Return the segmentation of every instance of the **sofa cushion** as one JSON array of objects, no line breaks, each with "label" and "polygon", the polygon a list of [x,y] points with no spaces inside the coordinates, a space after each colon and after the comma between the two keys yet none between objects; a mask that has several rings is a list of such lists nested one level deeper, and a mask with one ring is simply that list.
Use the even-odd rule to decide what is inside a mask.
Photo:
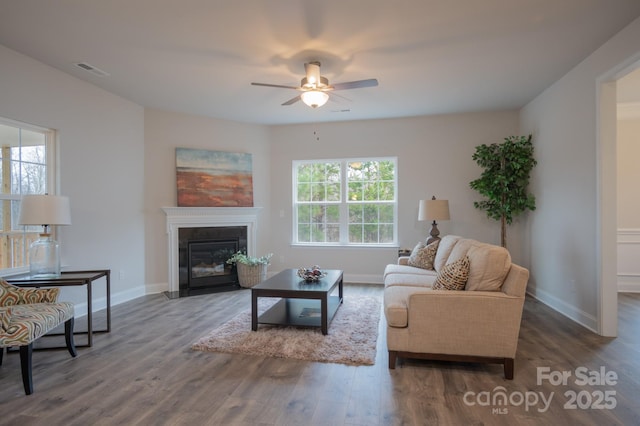
[{"label": "sofa cushion", "polygon": [[452,235],[447,235],[440,240],[436,255],[434,262],[434,270],[439,271],[446,265],[448,258],[457,242],[461,239],[461,237]]},{"label": "sofa cushion", "polygon": [[448,257],[446,264],[452,263],[465,257],[471,248],[482,243],[472,239],[462,238],[457,241],[457,242],[451,251]]},{"label": "sofa cushion", "polygon": [[468,250],[467,255],[470,261],[469,277],[465,289],[469,291],[500,291],[503,283],[508,273],[511,266],[511,258],[509,253],[506,248],[498,246],[482,243],[477,243]]},{"label": "sofa cushion", "polygon": [[448,264],[439,272],[433,284],[432,289],[435,290],[464,290],[466,284],[469,276],[469,268],[470,264],[469,257],[465,256],[465,257]]},{"label": "sofa cushion", "polygon": [[407,265],[429,270],[434,270],[434,261],[439,243],[439,239],[427,245],[422,242],[418,243],[413,250],[407,262]]},{"label": "sofa cushion", "polygon": [[385,268],[384,272],[383,277],[385,281],[389,275],[398,274],[427,275],[431,275],[435,276],[437,274],[432,270],[428,270],[411,266],[398,264],[388,264]]},{"label": "sofa cushion", "polygon": [[391,274],[386,277],[384,283],[385,287],[400,286],[408,286],[422,288],[431,288],[436,277],[435,271],[428,271],[432,274]]}]

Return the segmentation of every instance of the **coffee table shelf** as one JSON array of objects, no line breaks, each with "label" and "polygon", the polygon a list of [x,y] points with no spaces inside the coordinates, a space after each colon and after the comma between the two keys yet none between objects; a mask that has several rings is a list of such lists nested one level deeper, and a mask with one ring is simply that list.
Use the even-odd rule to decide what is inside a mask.
[{"label": "coffee table shelf", "polygon": [[[251,288],[252,298],[252,330],[257,332],[259,324],[320,327],[322,334],[327,335],[329,324],[343,300],[343,270],[326,270],[326,276],[314,283],[307,283],[297,275],[297,269],[287,269],[256,285]],[[282,299],[258,317],[258,299],[262,297],[278,297]]]},{"label": "coffee table shelf", "polygon": [[[258,318],[258,323],[265,324],[296,326],[321,327],[321,304],[320,300],[295,299],[280,299],[275,305],[270,308]],[[330,296],[328,299],[328,321],[330,322],[334,316],[341,302],[339,296]]]}]

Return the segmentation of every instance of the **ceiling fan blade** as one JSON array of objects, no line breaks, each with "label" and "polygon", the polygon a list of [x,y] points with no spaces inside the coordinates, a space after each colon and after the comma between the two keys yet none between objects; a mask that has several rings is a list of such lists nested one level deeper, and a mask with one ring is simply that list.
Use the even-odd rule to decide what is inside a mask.
[{"label": "ceiling fan blade", "polygon": [[338,90],[353,89],[357,88],[374,87],[379,85],[377,79],[365,79],[367,80],[362,80],[333,84],[332,86],[334,90]]},{"label": "ceiling fan blade", "polygon": [[281,104],[282,106],[286,106],[291,105],[300,100],[300,95],[297,96]]},{"label": "ceiling fan blade", "polygon": [[344,102],[339,101],[338,102],[336,98],[340,98],[345,101],[349,102],[353,102],[353,100],[344,96],[334,92],[330,92],[330,95],[329,100],[335,102],[343,104]]},{"label": "ceiling fan blade", "polygon": [[297,90],[299,88],[294,86],[278,85],[274,84],[258,83],[252,82],[251,85],[260,86],[270,87],[281,88],[285,88]]}]

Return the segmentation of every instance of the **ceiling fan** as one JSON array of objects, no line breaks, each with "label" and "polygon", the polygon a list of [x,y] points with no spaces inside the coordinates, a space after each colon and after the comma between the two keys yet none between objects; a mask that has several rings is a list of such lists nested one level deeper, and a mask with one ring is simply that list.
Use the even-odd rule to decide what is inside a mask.
[{"label": "ceiling fan", "polygon": [[374,87],[378,85],[377,79],[370,79],[347,82],[330,85],[328,79],[320,75],[320,62],[316,61],[304,63],[306,75],[301,81],[300,87],[292,86],[252,82],[251,84],[257,86],[261,86],[292,89],[302,92],[301,94],[283,103],[283,106],[291,105],[300,100],[312,108],[316,108],[325,104],[329,98],[328,92],[338,90],[342,90],[369,87]]}]

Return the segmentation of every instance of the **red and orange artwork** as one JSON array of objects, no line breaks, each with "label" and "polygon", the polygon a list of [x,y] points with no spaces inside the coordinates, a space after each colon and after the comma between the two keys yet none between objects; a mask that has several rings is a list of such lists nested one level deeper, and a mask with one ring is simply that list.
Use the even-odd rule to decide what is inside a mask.
[{"label": "red and orange artwork", "polygon": [[253,207],[252,154],[182,148],[176,148],[177,202],[178,207]]}]

